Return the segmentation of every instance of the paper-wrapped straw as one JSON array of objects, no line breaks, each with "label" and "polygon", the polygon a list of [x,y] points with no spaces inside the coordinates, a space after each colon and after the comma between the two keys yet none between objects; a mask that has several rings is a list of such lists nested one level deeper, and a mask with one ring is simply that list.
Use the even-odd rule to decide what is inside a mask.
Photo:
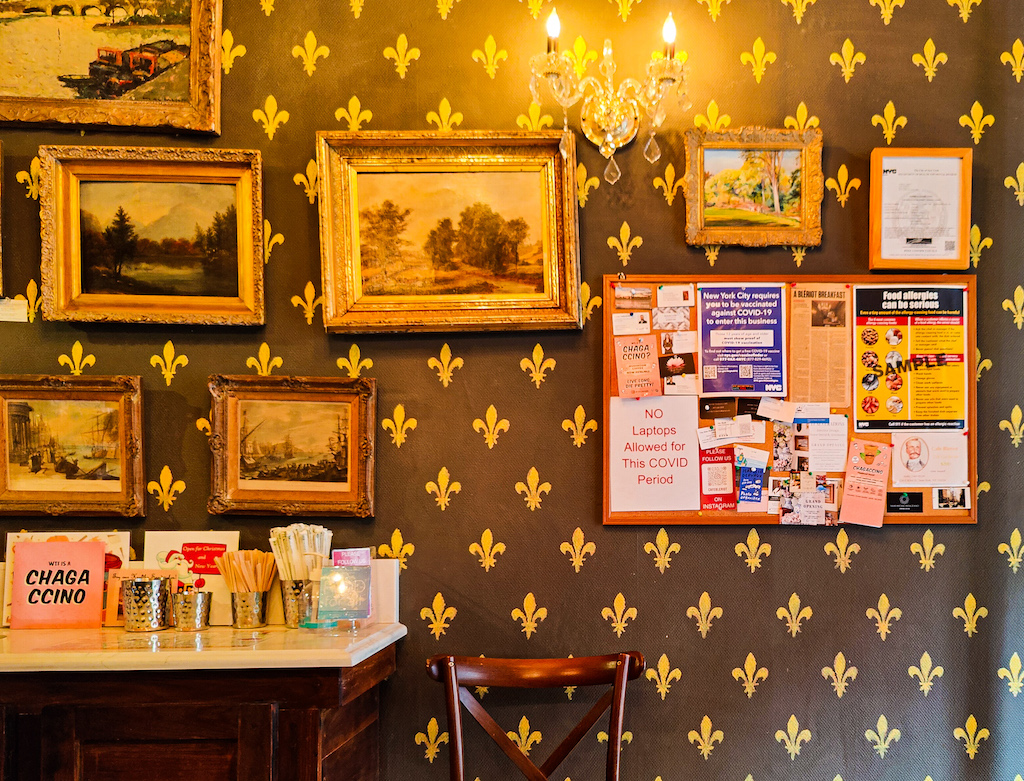
[{"label": "paper-wrapped straw", "polygon": [[319,574],[324,560],[329,557],[333,532],[325,527],[301,523],[297,523],[284,527],[271,528],[270,543],[282,580],[308,580]]}]

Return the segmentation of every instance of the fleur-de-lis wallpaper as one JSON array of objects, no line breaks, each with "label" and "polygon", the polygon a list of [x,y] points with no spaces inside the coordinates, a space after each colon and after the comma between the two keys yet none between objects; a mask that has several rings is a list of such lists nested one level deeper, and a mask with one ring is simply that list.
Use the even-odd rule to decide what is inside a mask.
[{"label": "fleur-de-lis wallpaper", "polygon": [[[139,374],[143,381],[147,518],[131,528],[139,551],[144,530],[240,528],[242,547],[266,548],[271,518],[209,517],[209,374],[372,376],[378,380],[376,518],[328,521],[340,546],[365,546],[402,562],[401,613],[410,635],[398,645],[398,671],[382,688],[381,779],[447,780],[448,737],[442,688],[427,678],[422,661],[431,654],[567,657],[634,649],[645,653],[650,672],[629,685],[622,780],[709,778],[757,781],[1012,780],[1024,777],[1024,545],[1021,541],[1024,311],[1024,152],[1020,124],[1024,93],[1024,0],[558,0],[563,50],[573,51],[579,75],[598,76],[602,40],[612,39],[619,77],[641,77],[670,10],[678,27],[677,52],[686,52],[690,109],[671,104],[658,137],[662,158],[652,166],[643,157],[644,137],[615,155],[623,175],[614,186],[600,177],[606,161],[579,133],[577,110],[568,119],[578,138],[577,191],[585,326],[577,332],[326,335],[323,330],[314,137],[317,130],[506,130],[563,124],[562,109],[550,99],[531,107],[529,57],[546,49],[545,21],[555,3],[537,0],[224,1],[222,135],[215,138],[8,126],[1,129],[4,291],[28,300],[31,323],[0,323],[0,374]],[[605,274],[866,274],[871,149],[891,147],[970,147],[974,153],[971,253],[978,284],[978,525],[831,529],[735,526],[602,527],[601,277]],[[37,147],[61,142],[260,149],[265,180],[267,326],[258,329],[70,325],[42,320]],[[796,257],[790,248],[689,247],[684,243],[684,130],[812,124],[824,133],[823,244]],[[589,690],[513,693],[492,687],[485,695],[500,724],[541,759],[598,696]],[[604,750],[594,731],[560,769],[558,780],[600,777]],[[507,759],[471,735],[466,753],[470,779],[509,779]],[[97,528],[94,518],[4,518],[0,529]]]}]

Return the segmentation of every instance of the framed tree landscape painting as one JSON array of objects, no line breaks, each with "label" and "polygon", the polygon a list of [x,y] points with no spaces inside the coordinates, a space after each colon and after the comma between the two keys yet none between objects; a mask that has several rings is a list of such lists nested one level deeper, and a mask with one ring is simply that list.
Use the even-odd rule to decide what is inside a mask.
[{"label": "framed tree landscape painting", "polygon": [[581,327],[574,145],[570,134],[560,150],[561,133],[541,132],[496,133],[370,132],[318,132],[319,202],[325,326],[331,332],[569,329]]},{"label": "framed tree landscape painting", "polygon": [[218,133],[220,120],[221,0],[3,0],[0,4],[0,123],[15,122],[65,123],[87,125],[165,128]]},{"label": "framed tree landscape painting", "polygon": [[258,325],[264,323],[261,156],[258,151],[238,150],[41,146],[40,208],[42,227],[42,293],[44,318],[52,320],[221,325]]}]

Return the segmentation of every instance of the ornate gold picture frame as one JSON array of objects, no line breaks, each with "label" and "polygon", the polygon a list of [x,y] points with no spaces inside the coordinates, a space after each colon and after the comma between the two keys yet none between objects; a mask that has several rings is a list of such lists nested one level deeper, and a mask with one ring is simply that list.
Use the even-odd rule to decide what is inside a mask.
[{"label": "ornate gold picture frame", "polygon": [[141,379],[136,376],[22,376],[0,375],[0,515],[100,515],[136,517],[145,516],[142,431]]},{"label": "ornate gold picture frame", "polygon": [[734,130],[712,131],[693,129],[686,131],[686,242],[692,245],[816,246],[821,243],[821,204],[824,192],[822,168],[822,134],[820,129],[788,130],[749,127]]},{"label": "ornate gold picture frame", "polygon": [[376,407],[376,384],[374,378],[335,378],[239,375],[229,376],[213,375],[208,384],[212,397],[212,434],[209,441],[212,454],[211,496],[207,506],[211,514],[240,513],[263,515],[342,515],[364,517],[374,514],[374,454]]},{"label": "ornate gold picture frame", "polygon": [[571,134],[560,153],[560,132],[455,132],[318,132],[319,203],[325,327],[331,332],[574,329],[582,327],[579,285],[575,148]]},{"label": "ornate gold picture frame", "polygon": [[[15,1],[0,12],[0,71],[14,77],[0,80],[0,123],[38,123],[161,128],[220,133],[222,0],[155,0],[148,2],[97,3],[90,0],[63,0],[56,2]],[[31,51],[47,52],[49,56],[25,57]]]},{"label": "ornate gold picture frame", "polygon": [[259,325],[264,323],[262,181],[260,151],[171,148],[45,146],[41,148],[40,206],[42,234],[42,295],[45,320],[221,325]]}]

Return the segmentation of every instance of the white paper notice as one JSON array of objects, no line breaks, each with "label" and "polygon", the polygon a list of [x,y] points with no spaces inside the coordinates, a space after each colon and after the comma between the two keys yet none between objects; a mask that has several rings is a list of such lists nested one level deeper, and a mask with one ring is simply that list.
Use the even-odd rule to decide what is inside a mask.
[{"label": "white paper notice", "polygon": [[671,339],[672,352],[676,354],[696,353],[698,349],[696,331],[677,331],[672,334]]},{"label": "white paper notice", "polygon": [[916,487],[925,486],[956,487],[968,485],[968,437],[960,431],[947,433],[892,434],[893,452],[892,483],[894,487]]},{"label": "white paper notice", "polygon": [[694,284],[687,284],[685,285],[659,285],[657,289],[657,302],[659,307],[675,307],[684,306],[689,307],[694,305]]},{"label": "white paper notice", "polygon": [[813,423],[807,424],[809,435],[809,469],[814,472],[840,472],[845,471],[848,445],[848,423],[846,415],[828,415],[829,423]]},{"label": "white paper notice", "polygon": [[757,413],[759,417],[765,418],[789,424],[793,423],[797,405],[794,403],[771,397],[762,397],[759,403]]},{"label": "white paper notice", "polygon": [[611,398],[609,413],[609,512],[668,511],[700,510],[700,473],[696,431],[698,423],[697,402],[695,397],[664,396],[639,399]]},{"label": "white paper notice", "polygon": [[751,415],[747,414],[728,418],[715,418],[713,426],[716,440],[726,439],[730,439],[734,440],[751,436],[753,432],[752,419]]},{"label": "white paper notice", "polygon": [[612,330],[614,335],[638,335],[649,334],[651,331],[651,317],[649,312],[645,311],[637,311],[639,312],[615,313],[612,316]]},{"label": "white paper notice", "polygon": [[697,375],[693,374],[675,375],[663,379],[663,395],[688,396],[695,396],[699,394]]},{"label": "white paper notice", "polygon": [[28,300],[6,299],[0,298],[0,321],[9,322],[28,322]]}]

